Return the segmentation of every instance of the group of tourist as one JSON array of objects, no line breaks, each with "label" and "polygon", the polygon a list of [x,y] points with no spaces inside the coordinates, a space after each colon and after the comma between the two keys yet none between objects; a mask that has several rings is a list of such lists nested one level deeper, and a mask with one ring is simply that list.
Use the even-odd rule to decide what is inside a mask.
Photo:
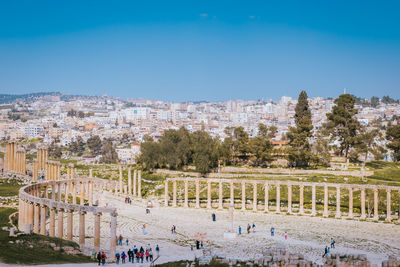
[{"label": "group of tourist", "polygon": [[[127,252],[123,251],[122,252],[118,252],[115,254],[115,258],[116,264],[120,263],[124,264],[128,261],[130,263],[137,263],[152,262],[154,259],[154,253],[152,248],[149,243],[144,249],[141,245],[139,249],[135,244],[132,249],[130,247]],[[97,258],[99,261],[99,266],[101,262],[104,266],[105,258],[103,263],[102,254],[99,253]],[[155,249],[156,255],[159,256],[160,250],[160,248],[157,243]],[[100,260],[99,258],[99,254],[100,254]],[[128,245],[128,241],[126,241],[127,243]],[[103,251],[104,257],[105,255]]]},{"label": "group of tourist", "polygon": [[171,228],[171,232],[172,234],[176,234],[176,227],[174,224]]},{"label": "group of tourist", "polygon": [[125,197],[125,204],[132,204],[132,201],[130,197]]},{"label": "group of tourist", "polygon": [[98,260],[98,264],[99,266],[101,265],[105,265],[106,260],[107,258],[106,254],[102,251],[99,251],[96,256],[97,260]]},{"label": "group of tourist", "polygon": [[[252,225],[248,224],[247,227],[247,232],[249,235],[251,231],[254,232],[255,232],[255,229],[256,227],[254,222]],[[241,235],[242,233],[242,228],[240,224],[238,227],[238,234]]]},{"label": "group of tourist", "polygon": [[332,237],[331,240],[330,248],[329,246],[325,246],[324,251],[324,253],[322,257],[324,258],[326,255],[330,253],[330,250],[335,248],[335,243],[336,243],[334,239]]}]

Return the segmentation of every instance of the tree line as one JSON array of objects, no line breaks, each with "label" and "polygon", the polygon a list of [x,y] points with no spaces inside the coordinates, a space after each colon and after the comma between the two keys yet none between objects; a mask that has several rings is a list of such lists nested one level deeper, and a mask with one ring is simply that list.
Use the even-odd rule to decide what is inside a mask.
[{"label": "tree line", "polygon": [[276,133],[277,127],[269,127],[260,123],[258,127],[258,134],[252,138],[242,127],[227,127],[224,132],[227,137],[222,140],[218,137],[214,138],[204,131],[198,131],[191,133],[183,127],[178,130],[171,129],[165,131],[158,141],[154,141],[150,136],[146,136],[144,141],[141,145],[141,153],[138,162],[148,169],[157,168],[182,169],[190,165],[194,165],[197,171],[204,174],[213,171],[219,164],[226,165],[246,165],[264,167],[269,166],[276,158],[286,158],[289,167],[313,167],[321,165],[329,166],[331,154],[342,156],[353,162],[366,162],[368,155],[372,154],[375,159],[383,159],[383,154],[387,152],[381,141],[386,137],[387,143],[386,147],[392,151],[394,161],[400,161],[400,125],[388,125],[385,136],[379,129],[362,127],[356,116],[359,112],[355,107],[356,100],[354,96],[347,94],[340,95],[334,102],[334,106],[331,112],[327,114],[327,122],[316,130],[312,123],[312,116],[309,106],[307,92],[301,91],[295,109],[294,126],[289,128],[288,132],[284,138],[288,141],[288,146],[282,149],[275,149],[272,143],[272,139]]}]

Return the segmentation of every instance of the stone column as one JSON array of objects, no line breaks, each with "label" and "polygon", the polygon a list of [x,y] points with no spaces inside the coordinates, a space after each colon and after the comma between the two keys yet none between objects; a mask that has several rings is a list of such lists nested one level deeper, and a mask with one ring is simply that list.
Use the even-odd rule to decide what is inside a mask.
[{"label": "stone column", "polygon": [[131,167],[129,167],[128,170],[128,195],[132,195],[132,182],[131,171]]},{"label": "stone column", "polygon": [[187,208],[188,206],[188,179],[186,178],[184,182],[184,207]]},{"label": "stone column", "polygon": [[361,191],[361,215],[360,219],[362,220],[365,220],[366,218],[365,201],[365,188],[362,188]]},{"label": "stone column", "polygon": [[101,213],[97,212],[98,213],[94,213],[95,220],[94,225],[94,249],[95,251],[99,251],[100,249],[100,219]]},{"label": "stone column", "polygon": [[58,183],[60,184],[57,184],[57,196],[56,200],[59,202],[63,201],[62,200],[61,197],[62,199],[62,184]]},{"label": "stone column", "polygon": [[40,208],[39,204],[34,203],[33,206],[34,204],[34,222],[33,229],[34,233],[39,234],[40,230]]},{"label": "stone column", "polygon": [[23,214],[22,216],[23,212],[23,202],[20,197],[19,201],[18,210],[18,229],[21,230],[23,229]]},{"label": "stone column", "polygon": [[304,186],[302,183],[300,186],[300,192],[299,211],[300,215],[304,215]]},{"label": "stone column", "polygon": [[341,218],[341,214],[340,205],[341,204],[340,197],[340,186],[336,186],[336,213],[335,218]]},{"label": "stone column", "polygon": [[54,237],[55,235],[55,209],[52,207],[50,207],[50,222],[49,233],[50,237]]},{"label": "stone column", "polygon": [[63,238],[63,211],[62,209],[58,209],[58,233],[57,237],[59,238]]},{"label": "stone column", "polygon": [[287,185],[288,193],[288,213],[292,213],[292,185],[290,183]]},{"label": "stone column", "polygon": [[29,203],[29,213],[28,222],[31,226],[32,231],[33,230],[34,224],[34,206],[35,204],[33,203]]},{"label": "stone column", "polygon": [[68,210],[67,213],[67,239],[72,241],[73,237],[73,210]]},{"label": "stone column", "polygon": [[176,185],[177,181],[175,180],[173,180],[173,205],[171,206],[176,207],[177,205],[177,183]]},{"label": "stone column", "polygon": [[111,221],[110,244],[110,253],[111,255],[115,255],[116,249],[116,237],[117,219],[117,213],[113,213],[112,215],[111,213]]},{"label": "stone column", "polygon": [[64,202],[67,203],[68,203],[69,196],[69,192],[71,183],[69,182],[68,182],[64,184],[65,191],[64,196]]},{"label": "stone column", "polygon": [[141,187],[141,179],[142,181],[141,176],[141,170],[139,170],[138,173],[138,196],[140,200],[142,198]]},{"label": "stone column", "polygon": [[387,209],[387,213],[385,221],[387,222],[391,222],[392,218],[391,217],[391,190],[389,189],[387,189],[387,199],[386,197],[387,203],[386,205]]},{"label": "stone column", "polygon": [[207,181],[207,209],[211,209],[212,208],[211,201],[211,182],[209,181]]},{"label": "stone column", "polygon": [[45,205],[41,205],[40,208],[40,234],[42,235],[46,235],[46,212],[47,207]]},{"label": "stone column", "polygon": [[246,210],[246,186],[245,181],[243,181],[241,182],[242,188],[242,208],[240,209],[245,210]]},{"label": "stone column", "polygon": [[165,187],[164,202],[165,206],[169,207],[168,206],[168,202],[169,198],[168,193],[168,180],[165,180]]},{"label": "stone column", "polygon": [[195,182],[196,190],[196,206],[194,207],[199,208],[200,208],[200,195],[199,197],[200,191],[200,186],[199,181],[197,178]]},{"label": "stone column", "polygon": [[133,183],[133,195],[136,196],[137,196],[137,181],[136,183],[137,177],[137,170],[134,170]]},{"label": "stone column", "polygon": [[85,186],[84,182],[81,182],[80,185],[80,205],[84,205],[85,195]]},{"label": "stone column", "polygon": [[76,187],[76,185],[77,187],[76,182],[72,182],[73,199],[73,204],[76,204],[77,200],[76,202],[76,194],[77,192]]},{"label": "stone column", "polygon": [[379,220],[378,202],[378,190],[376,187],[374,190],[374,215],[373,219],[377,221]]},{"label": "stone column", "polygon": [[328,186],[326,185],[324,185],[324,206],[323,217],[327,217],[329,216],[328,211]]},{"label": "stone column", "polygon": [[87,214],[83,211],[80,211],[79,214],[79,243],[81,250],[85,245],[85,214]]},{"label": "stone column", "polygon": [[222,181],[219,181],[219,207],[217,208],[222,209],[223,209],[223,194],[222,185]]},{"label": "stone column", "polygon": [[233,182],[231,180],[229,184],[230,186],[230,196],[231,204],[233,204],[234,205],[233,208],[235,208],[235,196],[234,193],[235,195],[235,190],[233,186]]},{"label": "stone column", "polygon": [[280,185],[278,182],[276,185],[276,212],[279,213],[280,213]]},{"label": "stone column", "polygon": [[89,190],[88,195],[89,193],[88,198],[89,206],[93,206],[93,182],[89,181],[88,184],[89,189],[88,192]]},{"label": "stone column", "polygon": [[348,216],[349,218],[353,218],[353,188],[351,187],[348,188],[349,196],[349,211]]},{"label": "stone column", "polygon": [[264,188],[265,192],[265,196],[264,211],[267,212],[269,211],[269,184],[267,183],[265,183]]},{"label": "stone column", "polygon": [[89,178],[93,178],[93,169],[89,169]]},{"label": "stone column", "polygon": [[122,179],[122,167],[123,166],[119,165],[119,193],[122,193],[123,192]]},{"label": "stone column", "polygon": [[253,183],[253,211],[257,211],[257,183]]}]

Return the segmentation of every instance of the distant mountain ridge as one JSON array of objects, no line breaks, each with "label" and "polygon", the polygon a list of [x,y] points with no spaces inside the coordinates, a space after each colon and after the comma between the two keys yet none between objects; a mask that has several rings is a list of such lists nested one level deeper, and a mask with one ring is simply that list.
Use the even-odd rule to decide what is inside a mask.
[{"label": "distant mountain ridge", "polygon": [[8,104],[12,103],[16,101],[33,102],[39,99],[40,98],[51,96],[60,96],[60,100],[65,101],[67,101],[79,98],[85,99],[86,98],[103,98],[101,99],[108,98],[104,96],[95,96],[73,95],[69,95],[63,94],[59,92],[36,92],[38,93],[18,94],[0,94],[0,104]]}]

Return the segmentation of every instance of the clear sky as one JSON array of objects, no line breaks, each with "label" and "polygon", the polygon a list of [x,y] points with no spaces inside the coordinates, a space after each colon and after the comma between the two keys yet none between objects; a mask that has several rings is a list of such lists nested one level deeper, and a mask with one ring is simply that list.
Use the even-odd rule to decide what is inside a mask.
[{"label": "clear sky", "polygon": [[300,89],[306,90],[310,96],[337,97],[346,87],[348,92],[364,97],[389,95],[400,99],[400,1],[324,1],[289,0],[263,1],[229,1],[215,0],[154,1],[150,0],[112,1],[91,0],[77,1],[38,1],[0,0],[0,93],[21,93],[45,91],[58,91],[69,94],[83,94],[87,95],[104,94],[121,97],[146,98],[173,101],[248,99],[277,99],[284,95],[297,97]]}]

